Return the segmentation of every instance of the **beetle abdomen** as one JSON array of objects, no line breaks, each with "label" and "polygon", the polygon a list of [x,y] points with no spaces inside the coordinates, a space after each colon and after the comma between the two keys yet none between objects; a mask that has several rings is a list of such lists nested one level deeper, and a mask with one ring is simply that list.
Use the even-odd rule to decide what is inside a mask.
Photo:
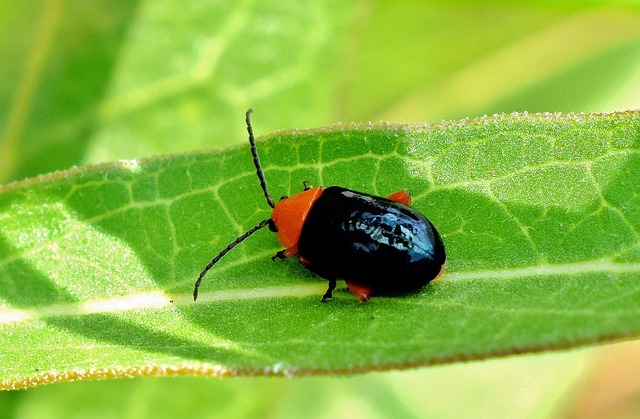
[{"label": "beetle abdomen", "polygon": [[312,270],[325,278],[339,278],[373,287],[378,294],[407,291],[420,288],[438,275],[445,260],[444,246],[436,229],[426,217],[409,207],[394,201],[335,186],[324,190],[309,212],[298,242],[298,251]]}]

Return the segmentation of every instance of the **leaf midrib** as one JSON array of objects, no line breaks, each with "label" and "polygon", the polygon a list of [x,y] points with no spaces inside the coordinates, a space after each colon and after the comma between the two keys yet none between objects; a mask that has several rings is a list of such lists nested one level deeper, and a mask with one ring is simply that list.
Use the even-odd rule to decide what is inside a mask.
[{"label": "leaf midrib", "polygon": [[[55,304],[26,310],[9,308],[0,310],[0,324],[12,324],[53,317],[86,315],[102,313],[113,313],[144,309],[159,309],[174,306],[186,306],[194,303],[190,294],[171,295],[158,291],[131,294],[112,298],[98,299],[83,302]],[[611,274],[627,274],[640,272],[640,263],[617,263],[608,258],[601,258],[593,261],[558,264],[546,264],[517,268],[448,272],[438,281],[444,284],[462,281],[489,280],[509,281],[523,278],[577,275],[600,273]],[[299,298],[320,295],[326,286],[321,280],[316,284],[286,285],[282,286],[243,288],[228,290],[202,292],[196,305],[215,302],[292,297]]]}]

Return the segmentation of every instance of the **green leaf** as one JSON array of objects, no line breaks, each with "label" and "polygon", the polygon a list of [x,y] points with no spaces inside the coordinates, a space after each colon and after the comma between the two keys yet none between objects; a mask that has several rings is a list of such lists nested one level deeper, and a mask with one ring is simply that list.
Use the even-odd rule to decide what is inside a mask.
[{"label": "green leaf", "polygon": [[244,140],[241,118],[235,118],[250,106],[274,110],[264,112],[263,128],[266,132],[296,126],[314,126],[336,122],[332,106],[343,70],[339,64],[349,39],[348,33],[355,11],[354,1],[335,1],[304,3],[281,0],[266,3],[249,0],[234,2],[196,0],[188,2],[150,1],[114,3],[106,0],[74,0],[24,4],[0,3],[0,76],[0,182],[4,183],[80,164],[187,151]]},{"label": "green leaf", "polygon": [[2,388],[15,388],[62,380],[139,375],[202,374],[210,375],[342,373],[406,367],[573,346],[640,336],[640,239],[640,112],[604,115],[514,115],[422,126],[354,125],[273,135],[258,144],[272,195],[292,195],[301,189],[303,180],[324,185],[334,184],[381,195],[406,187],[414,194],[414,207],[428,216],[441,232],[448,254],[446,274],[419,292],[399,297],[376,297],[363,304],[341,286],[330,303],[318,302],[327,285],[291,259],[274,263],[269,259],[279,248],[274,236],[263,230],[229,253],[206,277],[197,303],[190,296],[197,273],[219,250],[270,213],[261,193],[247,145],[227,150],[77,168],[5,186],[0,191],[0,357]]},{"label": "green leaf", "polygon": [[0,80],[0,182],[5,182],[68,167],[81,161],[99,120],[99,108],[117,67],[117,62],[128,26],[136,16],[137,2],[116,3],[101,0],[20,3],[3,2],[0,6],[0,53],[3,62]]},{"label": "green leaf", "polygon": [[502,1],[494,3],[468,1],[442,2],[377,2],[371,10],[370,22],[362,33],[358,52],[349,64],[351,85],[341,109],[353,120],[369,119],[373,114],[385,120],[400,122],[461,118],[469,116],[517,111],[541,112],[548,111],[572,112],[600,110],[614,110],[638,107],[637,97],[640,24],[637,2],[631,7],[607,3],[605,7],[595,7],[589,2],[563,1],[551,3],[534,0],[525,2]]}]

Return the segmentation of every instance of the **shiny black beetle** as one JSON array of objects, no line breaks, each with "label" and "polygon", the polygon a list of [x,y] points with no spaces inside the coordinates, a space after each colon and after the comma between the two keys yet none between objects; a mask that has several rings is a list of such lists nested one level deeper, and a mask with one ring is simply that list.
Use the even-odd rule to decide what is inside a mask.
[{"label": "shiny black beetle", "polygon": [[246,120],[254,163],[267,202],[273,209],[272,215],[236,239],[218,254],[201,272],[195,284],[193,295],[196,301],[201,280],[211,267],[233,248],[258,230],[267,226],[274,232],[278,232],[278,240],[285,249],[277,253],[272,259],[283,259],[297,255],[299,261],[304,267],[329,281],[329,287],[322,298],[323,302],[331,298],[338,278],[344,279],[351,292],[364,302],[373,296],[407,292],[419,289],[438,276],[443,270],[446,258],[444,246],[436,228],[424,215],[409,207],[411,199],[408,190],[400,190],[385,198],[371,195],[336,186],[326,188],[305,186],[303,191],[291,197],[283,197],[275,204],[268,191],[265,176],[258,156],[250,120],[251,108],[246,112]]}]

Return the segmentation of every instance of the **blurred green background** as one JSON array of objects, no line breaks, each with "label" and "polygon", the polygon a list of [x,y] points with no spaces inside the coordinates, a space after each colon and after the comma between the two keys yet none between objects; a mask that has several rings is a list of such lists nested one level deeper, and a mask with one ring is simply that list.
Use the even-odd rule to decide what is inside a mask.
[{"label": "blurred green background", "polygon": [[[246,141],[243,113],[251,105],[258,136],[282,129],[314,127],[342,122],[432,122],[506,112],[607,112],[640,107],[640,1],[633,1],[377,1],[333,0],[321,2],[271,1],[142,1],[54,0],[0,1],[0,184],[76,165],[223,146]],[[194,377],[71,383],[0,394],[0,417],[157,417],[181,415],[197,417],[560,417],[637,417],[640,413],[640,345],[629,343],[559,354],[538,355],[353,377],[265,378],[208,379]]]}]

